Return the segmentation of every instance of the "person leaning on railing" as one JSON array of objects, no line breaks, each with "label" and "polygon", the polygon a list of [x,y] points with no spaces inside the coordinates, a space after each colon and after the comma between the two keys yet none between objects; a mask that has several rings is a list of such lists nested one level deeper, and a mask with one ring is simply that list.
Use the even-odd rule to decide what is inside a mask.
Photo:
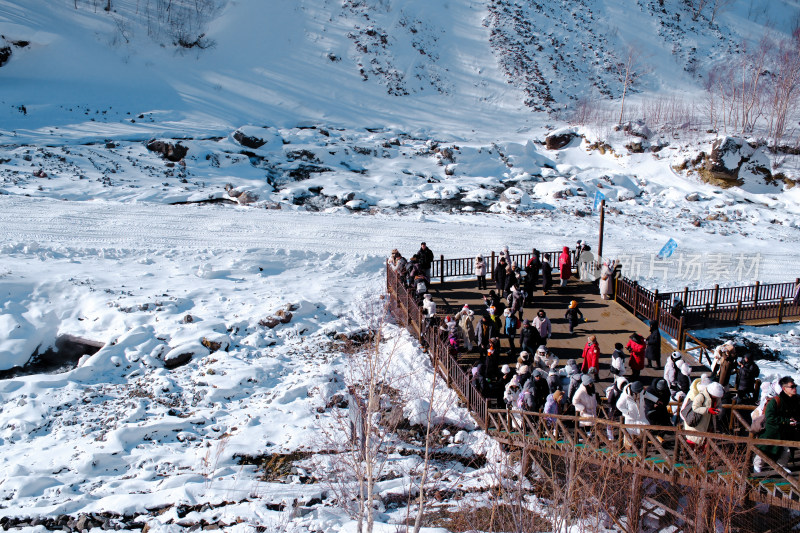
[{"label": "person leaning on railing", "polygon": [[[693,432],[708,432],[710,429],[712,418],[720,414],[720,410],[721,400],[724,395],[724,388],[720,383],[712,382],[702,390],[692,399],[691,409],[699,418],[694,425],[690,424],[685,418],[684,423],[684,429]],[[701,446],[705,447],[705,440],[702,436],[687,435],[686,440],[692,446]]]}]

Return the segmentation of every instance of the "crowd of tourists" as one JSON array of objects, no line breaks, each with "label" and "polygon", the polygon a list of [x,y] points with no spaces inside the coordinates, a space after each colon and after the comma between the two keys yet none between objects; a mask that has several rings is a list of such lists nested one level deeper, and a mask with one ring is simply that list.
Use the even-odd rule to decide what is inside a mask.
[{"label": "crowd of tourists", "polygon": [[[533,304],[533,294],[540,289],[545,295],[554,289],[552,259],[534,249],[525,266],[513,261],[506,247],[501,251],[495,268],[491,271],[492,289],[483,296],[484,306],[477,310],[465,305],[455,314],[437,318],[437,305],[428,291],[433,254],[423,241],[418,252],[406,261],[396,249],[392,251],[390,266],[416,295],[426,315],[427,327],[437,329],[455,356],[462,352],[478,353],[478,357],[471,369],[472,383],[478,391],[512,411],[527,411],[555,415],[573,415],[579,417],[579,424],[591,432],[596,417],[600,416],[629,425],[669,426],[678,424],[690,433],[685,439],[692,446],[705,446],[701,433],[713,432],[723,412],[723,403],[735,396],[737,403],[757,405],[752,414],[752,430],[765,439],[798,440],[797,422],[800,418],[800,404],[793,378],[787,377],[766,384],[757,392],[756,383],[760,370],[749,352],[737,359],[734,343],[730,340],[713,350],[711,371],[692,379],[692,368],[679,351],[671,352],[662,367],[661,338],[657,322],[651,322],[647,338],[633,332],[625,345],[616,343],[610,357],[609,385],[601,390],[599,373],[601,352],[596,335],[588,335],[583,350],[581,362],[569,358],[562,367],[548,342],[552,335],[552,324],[544,309],[539,309],[531,320],[523,318],[523,309]],[[595,271],[600,295],[606,300],[612,296],[616,262],[604,261],[597,272],[597,265],[586,264],[595,259],[587,257],[588,246],[579,241],[574,253],[564,246],[555,266],[558,284],[555,290],[563,291],[573,276],[572,256],[578,259],[575,268],[583,280]],[[571,336],[584,319],[578,300],[572,300],[563,314]],[[482,255],[475,257],[474,270],[479,291],[488,289],[486,279],[491,267]],[[763,452],[784,467],[790,459],[787,447],[763,446]],[[729,367],[724,379],[735,374],[735,382],[728,390],[719,382],[720,368]],[[656,377],[644,378],[640,375],[645,366],[660,371]],[[626,439],[635,438],[639,431],[630,427],[623,433]],[[761,471],[761,457],[755,456],[754,470]],[[607,425],[607,438],[613,439],[619,436]],[[508,349],[501,349],[501,339],[508,340]]]}]

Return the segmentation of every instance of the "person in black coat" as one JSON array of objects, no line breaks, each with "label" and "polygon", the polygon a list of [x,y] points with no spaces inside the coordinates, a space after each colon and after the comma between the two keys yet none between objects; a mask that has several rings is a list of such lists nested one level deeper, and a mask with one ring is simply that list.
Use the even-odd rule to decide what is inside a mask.
[{"label": "person in black coat", "polygon": [[520,343],[522,351],[527,351],[532,354],[535,353],[538,348],[541,344],[541,337],[538,330],[531,325],[530,320],[525,319],[520,330]]},{"label": "person in black coat", "polygon": [[532,296],[538,285],[541,266],[541,262],[539,258],[539,251],[533,248],[533,254],[526,266],[526,283],[525,290],[528,296],[526,303],[531,304],[532,302]]},{"label": "person in black coat", "polygon": [[655,383],[650,385],[645,391],[644,400],[646,415],[649,424],[661,426],[672,426],[670,414],[667,408],[670,400],[670,392],[666,380],[662,379],[658,379]]},{"label": "person in black coat", "polygon": [[485,357],[481,356],[476,364],[472,369],[472,384],[481,394],[486,395],[488,384],[487,382]]},{"label": "person in black coat", "polygon": [[420,267],[423,271],[424,275],[430,280],[431,274],[431,267],[434,260],[433,252],[428,248],[425,242],[422,242],[419,250],[416,255],[419,261]]},{"label": "person in black coat", "polygon": [[547,397],[550,393],[550,388],[546,379],[546,375],[542,370],[537,368],[533,372],[533,378],[528,380],[526,383],[527,388],[531,389],[533,401],[533,410],[540,413],[543,409],[547,399]]},{"label": "person in black coat", "polygon": [[740,402],[753,405],[756,403],[755,392],[755,381],[758,377],[760,373],[758,365],[754,362],[753,357],[749,352],[742,357],[738,364],[736,382],[736,387]]},{"label": "person in black coat", "polygon": [[542,288],[544,294],[547,294],[550,289],[552,285],[552,267],[549,262],[546,256],[545,257],[541,264]]},{"label": "person in black coat", "polygon": [[645,356],[647,361],[648,367],[653,366],[657,369],[661,369],[661,338],[658,323],[657,321],[653,321],[650,325],[650,333],[646,340]]},{"label": "person in black coat", "polygon": [[505,258],[501,257],[498,263],[495,267],[492,273],[492,278],[495,284],[496,291],[497,291],[501,297],[504,293],[506,281],[506,272],[507,264]]}]

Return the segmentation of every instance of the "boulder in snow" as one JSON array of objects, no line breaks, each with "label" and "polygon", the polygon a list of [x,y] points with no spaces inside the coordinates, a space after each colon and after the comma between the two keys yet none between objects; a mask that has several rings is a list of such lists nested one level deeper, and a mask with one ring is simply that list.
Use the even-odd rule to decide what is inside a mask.
[{"label": "boulder in snow", "polygon": [[174,145],[163,141],[151,140],[146,146],[148,150],[159,153],[166,159],[173,162],[177,162],[183,159],[188,152],[188,148],[179,143]]},{"label": "boulder in snow", "polygon": [[559,150],[565,147],[574,139],[578,137],[577,133],[569,129],[561,129],[553,132],[546,137],[545,143],[548,150]]},{"label": "boulder in snow", "polygon": [[210,351],[199,343],[190,343],[175,348],[166,353],[163,358],[163,361],[166,368],[171,369],[181,366],[189,362],[195,356],[203,357],[209,355]]}]

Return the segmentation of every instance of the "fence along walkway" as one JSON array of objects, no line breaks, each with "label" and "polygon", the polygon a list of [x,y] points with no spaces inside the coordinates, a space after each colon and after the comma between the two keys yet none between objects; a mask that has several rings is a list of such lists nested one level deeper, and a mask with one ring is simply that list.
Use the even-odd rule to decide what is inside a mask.
[{"label": "fence along walkway", "polygon": [[[482,428],[499,441],[523,450],[523,460],[533,460],[547,473],[544,462],[536,458],[543,455],[553,457],[579,456],[588,464],[612,466],[620,472],[625,472],[657,481],[668,486],[663,492],[673,494],[673,506],[667,510],[674,515],[683,489],[706,491],[722,489],[742,491],[742,501],[762,503],[800,511],[800,485],[796,474],[800,463],[793,462],[788,473],[766,455],[758,446],[771,445],[788,447],[799,460],[800,454],[795,453],[800,442],[758,440],[748,436],[690,432],[678,427],[634,426],[609,421],[605,418],[582,419],[570,416],[544,415],[540,413],[490,408],[489,401],[472,385],[469,369],[462,366],[456,357],[450,355],[445,341],[434,328],[425,328],[424,321],[425,316],[411,293],[392,269],[387,268],[387,290],[390,310],[396,320],[425,342],[434,365],[470,410]],[[745,406],[725,406],[731,410],[729,430],[735,433],[749,432],[748,417],[740,414]],[[688,433],[704,436],[706,449],[695,448],[686,443],[685,437]],[[761,456],[767,470],[762,476],[750,472],[752,457]],[[650,498],[652,506],[671,507],[668,503]],[[607,437],[607,427],[616,437],[613,441]],[[580,423],[591,423],[591,432]],[[691,518],[681,515],[680,519],[691,523]],[[552,468],[550,475],[559,475]]]}]

